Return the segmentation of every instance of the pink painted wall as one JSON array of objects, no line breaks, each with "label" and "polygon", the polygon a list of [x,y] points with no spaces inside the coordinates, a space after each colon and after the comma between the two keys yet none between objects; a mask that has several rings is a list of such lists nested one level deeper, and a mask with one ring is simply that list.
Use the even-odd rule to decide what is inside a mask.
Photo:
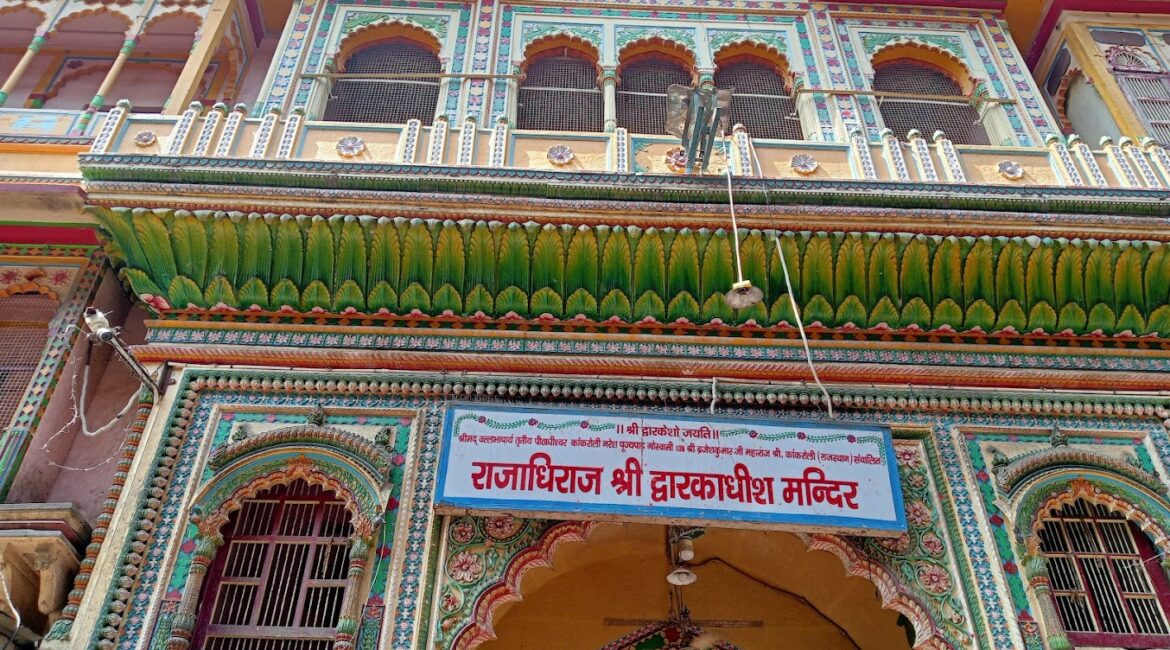
[{"label": "pink painted wall", "polygon": [[[116,469],[117,458],[107,461],[118,452],[136,412],[133,408],[111,429],[93,437],[82,435],[78,423],[72,423],[74,398],[71,389],[75,375],[79,399],[85,351],[91,345],[85,337],[80,337],[66,362],[65,369],[17,474],[8,498],[8,502],[73,502],[90,524],[94,524]],[[90,366],[90,379],[85,412],[91,429],[96,429],[110,421],[139,389],[139,382],[123,363],[111,357],[110,347],[102,345],[94,348]],[[145,313],[131,306],[113,273],[106,273],[93,304],[108,314],[110,321],[123,327],[122,338],[129,345],[142,342],[145,332]],[[85,469],[62,469],[56,465]]]}]

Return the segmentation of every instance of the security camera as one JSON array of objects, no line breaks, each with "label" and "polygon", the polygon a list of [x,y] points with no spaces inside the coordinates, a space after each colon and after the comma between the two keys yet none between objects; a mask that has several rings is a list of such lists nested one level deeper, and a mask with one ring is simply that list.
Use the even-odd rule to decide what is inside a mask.
[{"label": "security camera", "polygon": [[84,319],[87,326],[94,335],[102,342],[110,342],[116,337],[117,333],[115,329],[111,327],[107,318],[101,311],[94,307],[87,307],[84,312]]}]

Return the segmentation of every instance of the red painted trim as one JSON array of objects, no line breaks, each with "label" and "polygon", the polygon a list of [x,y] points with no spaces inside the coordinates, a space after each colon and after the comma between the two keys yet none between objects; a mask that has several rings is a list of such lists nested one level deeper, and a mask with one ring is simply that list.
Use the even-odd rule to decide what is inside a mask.
[{"label": "red painted trim", "polygon": [[[1075,11],[1162,14],[1170,14],[1170,3],[1140,0],[1053,0],[1025,57],[1025,61],[1030,68],[1035,66],[1044,50],[1063,11]],[[1038,0],[1015,0],[1019,1],[1030,2]]]},{"label": "red painted trim", "polygon": [[99,244],[96,229],[87,227],[63,226],[59,227],[47,226],[0,224],[0,242],[8,244],[25,244],[40,245],[49,244],[72,245],[95,245]]}]

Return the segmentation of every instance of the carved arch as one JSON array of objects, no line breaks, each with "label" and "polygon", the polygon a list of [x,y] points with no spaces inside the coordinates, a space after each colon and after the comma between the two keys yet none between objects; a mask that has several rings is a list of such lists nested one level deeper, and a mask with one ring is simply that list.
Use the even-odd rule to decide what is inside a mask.
[{"label": "carved arch", "polygon": [[245,454],[240,459],[219,471],[213,479],[199,491],[194,500],[192,519],[203,536],[217,537],[232,513],[240,508],[245,500],[268,488],[301,479],[312,485],[319,485],[336,494],[353,519],[355,535],[362,539],[371,537],[383,514],[383,508],[377,485],[348,459],[329,452],[303,453],[276,453],[276,447],[266,451]]},{"label": "carved arch", "polygon": [[576,34],[565,31],[558,31],[540,37],[529,43],[524,49],[522,62],[520,66],[521,71],[527,70],[529,64],[552,50],[565,49],[570,55],[591,62],[595,69],[600,73],[600,52],[597,45]]},{"label": "carved arch", "polygon": [[953,53],[941,47],[911,38],[900,38],[884,44],[875,50],[870,57],[871,68],[875,71],[884,64],[907,60],[936,69],[955,81],[964,93],[969,95],[977,93],[981,88],[981,81],[973,76],[966,63]]},{"label": "carved arch", "polygon": [[793,90],[795,76],[791,70],[790,63],[787,56],[774,46],[754,39],[748,37],[727,43],[713,53],[713,60],[716,68],[744,60],[749,60],[765,64],[776,72],[784,82],[789,92]]},{"label": "carved arch", "polygon": [[658,56],[673,60],[694,73],[697,67],[697,57],[690,47],[675,40],[657,36],[653,36],[630,42],[622,47],[618,53],[618,73],[620,77],[621,68],[633,61],[645,57]]},{"label": "carved arch", "polygon": [[11,14],[26,12],[35,14],[39,17],[39,21],[38,25],[33,27],[34,31],[44,24],[47,15],[45,11],[37,7],[27,4],[15,4],[1,7],[0,8],[0,16]]},{"label": "carved arch", "polygon": [[1079,78],[1084,78],[1091,83],[1080,68],[1070,67],[1061,78],[1058,88],[1052,99],[1055,110],[1063,132],[1071,135],[1073,127],[1068,112],[1069,94],[1072,88],[1072,84]]},{"label": "carved arch", "polygon": [[50,30],[46,33],[46,37],[50,38],[59,32],[61,28],[78,21],[104,14],[115,16],[123,22],[123,35],[129,32],[132,25],[132,20],[123,12],[105,6],[101,6],[73,12],[60,17],[55,21]]},{"label": "carved arch", "polygon": [[160,23],[165,23],[173,20],[184,19],[193,19],[195,30],[193,35],[198,34],[204,20],[197,13],[181,10],[178,10],[165,12],[151,18],[147,22],[143,27],[141,34],[143,36],[149,35],[151,31]]},{"label": "carved arch", "polygon": [[1145,488],[1125,478],[1069,470],[1045,476],[1025,486],[1015,509],[1017,535],[1023,540],[1039,533],[1045,515],[1079,499],[1104,506],[1138,525],[1162,554],[1170,553],[1170,506],[1162,499]]},{"label": "carved arch", "polygon": [[343,70],[348,59],[359,50],[379,42],[400,39],[405,40],[429,50],[439,57],[442,51],[442,44],[435,34],[414,24],[399,18],[392,18],[355,29],[344,37],[337,45],[332,61],[334,69]]},{"label": "carved arch", "polygon": [[[596,528],[597,522],[584,521],[580,522],[562,522],[552,526],[533,544],[513,556],[500,579],[483,590],[477,598],[470,615],[460,630],[452,636],[451,650],[472,650],[482,644],[495,638],[492,619],[494,611],[504,603],[521,600],[520,584],[524,573],[535,568],[549,566],[555,550],[564,542],[584,542]],[[879,564],[865,559],[863,554],[843,538],[830,534],[796,535],[803,540],[809,550],[828,551],[840,559],[849,575],[864,578],[874,583],[882,597],[882,607],[902,613],[914,626],[916,636],[915,647],[936,650],[952,650],[953,646],[943,638],[938,627],[927,610],[900,582],[895,575]]]},{"label": "carved arch", "polygon": [[[43,100],[47,101],[54,98],[70,83],[79,79],[98,73],[105,74],[109,69],[108,65],[109,61],[102,60],[66,74],[57,79],[44,95]],[[140,68],[154,68],[181,72],[183,64],[176,62],[142,61],[129,60],[126,65],[127,69]]]}]

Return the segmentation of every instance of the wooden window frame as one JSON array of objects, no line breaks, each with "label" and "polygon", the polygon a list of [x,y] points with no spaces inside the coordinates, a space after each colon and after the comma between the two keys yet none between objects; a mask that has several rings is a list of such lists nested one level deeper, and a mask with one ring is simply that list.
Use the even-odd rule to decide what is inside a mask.
[{"label": "wooden window frame", "polygon": [[[337,618],[344,617],[348,592],[354,588],[344,570],[338,579],[320,579],[311,577],[321,549],[341,543],[346,550],[352,538],[352,526],[347,524],[345,536],[321,536],[324,517],[329,506],[341,506],[342,502],[331,492],[318,488],[314,495],[297,495],[294,487],[298,482],[283,486],[283,493],[275,495],[261,493],[244,501],[245,506],[236,511],[224,535],[224,542],[209,570],[206,597],[199,609],[193,647],[202,648],[212,639],[249,638],[327,643],[331,649],[337,633],[336,624],[326,627],[302,627],[306,596],[310,587],[342,587],[343,591],[337,601]],[[269,588],[268,580],[276,560],[275,543],[303,543],[309,546],[295,591],[295,601],[287,606],[293,609],[293,620],[288,626],[256,625]],[[221,587],[227,584],[254,584],[257,588],[247,606],[249,623],[245,625],[225,625],[211,623],[222,595]],[[265,543],[261,573],[255,578],[224,577],[225,566],[232,556],[233,543]],[[263,534],[236,535],[235,529],[247,503],[273,502],[277,507]],[[282,535],[280,531],[291,504],[313,503],[311,531],[306,535]],[[343,550],[344,566],[349,568],[348,552]],[[341,511],[348,523],[351,515],[342,507]],[[299,483],[311,489],[317,487]]]},{"label": "wooden window frame", "polygon": [[[1081,588],[1074,590],[1056,588],[1056,583],[1051,586],[1054,603],[1060,595],[1077,595],[1085,598],[1092,621],[1097,630],[1092,632],[1070,630],[1058,606],[1057,611],[1069,639],[1075,646],[1106,647],[1120,647],[1132,650],[1170,647],[1170,632],[1166,634],[1121,633],[1102,631],[1102,616],[1099,602],[1100,594],[1095,593],[1086,571],[1083,559],[1104,559],[1109,572],[1108,576],[1116,593],[1124,603],[1128,602],[1127,595],[1132,596],[1140,592],[1126,592],[1117,572],[1115,559],[1137,559],[1152,591],[1150,598],[1157,604],[1163,626],[1170,631],[1170,581],[1156,562],[1159,556],[1151,541],[1134,523],[1118,515],[1108,516],[1097,513],[1099,506],[1080,499],[1087,507],[1087,515],[1068,515],[1062,512],[1052,513],[1042,518],[1043,525],[1047,526],[1054,522],[1073,522],[1088,523],[1099,551],[1075,551],[1062,526],[1061,535],[1065,545],[1064,551],[1042,550],[1047,562],[1054,557],[1066,558],[1074,569]],[[1122,523],[1133,544],[1134,554],[1122,554],[1110,551],[1101,526],[1101,522]],[[1137,629],[1132,612],[1123,606],[1122,611],[1131,630]]]}]

